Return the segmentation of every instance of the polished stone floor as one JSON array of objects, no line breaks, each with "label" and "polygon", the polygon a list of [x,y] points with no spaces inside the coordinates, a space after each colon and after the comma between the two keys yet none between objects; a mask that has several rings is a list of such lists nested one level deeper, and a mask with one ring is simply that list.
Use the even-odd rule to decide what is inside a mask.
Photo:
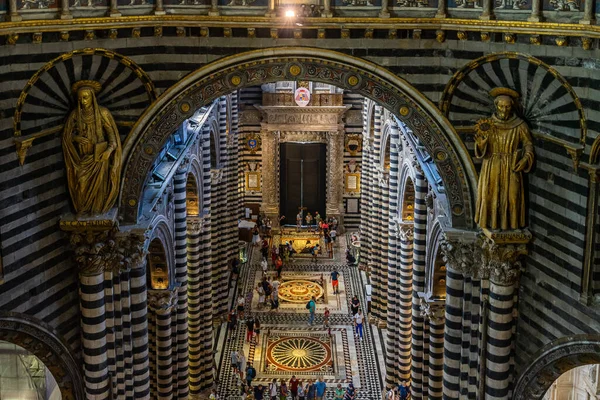
[{"label": "polished stone floor", "polygon": [[[333,389],[340,382],[344,387],[351,381],[357,389],[357,399],[381,399],[382,384],[385,371],[383,358],[384,350],[384,333],[365,319],[364,340],[359,340],[354,334],[348,303],[356,293],[366,316],[365,287],[368,283],[367,276],[355,267],[346,266],[344,258],[347,238],[340,237],[333,258],[320,257],[315,264],[310,258],[296,257],[283,271],[280,281],[280,308],[276,311],[258,305],[258,294],[253,290],[262,277],[259,251],[254,248],[248,263],[243,266],[239,280],[232,292],[239,290],[247,294],[247,309],[254,318],[261,319],[261,332],[259,338],[251,343],[245,342],[246,326],[240,321],[236,330],[226,337],[226,324],[218,325],[215,345],[218,371],[218,388],[221,398],[232,399],[239,398],[238,380],[231,371],[230,354],[235,349],[243,352],[248,362],[252,362],[257,371],[257,376],[253,383],[265,385],[273,379],[289,381],[292,375],[304,380],[322,377],[328,387],[327,399],[333,399]],[[315,324],[308,326],[307,298],[314,294],[317,298],[317,308]],[[339,271],[339,294],[334,293],[330,281],[330,273],[334,270]],[[323,313],[326,307],[330,310],[329,327],[323,326]],[[270,266],[269,275],[274,277],[275,273]]]}]

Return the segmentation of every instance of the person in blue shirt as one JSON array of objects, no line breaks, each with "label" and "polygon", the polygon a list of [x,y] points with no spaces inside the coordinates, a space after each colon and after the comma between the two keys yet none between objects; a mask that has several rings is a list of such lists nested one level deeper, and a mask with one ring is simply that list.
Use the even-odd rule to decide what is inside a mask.
[{"label": "person in blue shirt", "polygon": [[308,324],[312,326],[313,325],[316,309],[316,300],[314,296],[313,295],[310,301],[309,301],[307,305],[307,309],[309,310],[310,315]]},{"label": "person in blue shirt", "polygon": [[316,394],[316,388],[315,383],[314,385],[310,379],[307,385],[305,390],[306,394],[306,399],[309,400],[315,400]]},{"label": "person in blue shirt", "polygon": [[323,377],[319,377],[318,381],[315,383],[316,395],[316,400],[323,400],[325,395],[326,389],[326,385],[323,381]]},{"label": "person in blue shirt", "polygon": [[409,387],[406,381],[403,381],[398,387],[398,392],[400,400],[406,400],[408,399],[409,391],[410,393]]},{"label": "person in blue shirt", "polygon": [[356,392],[353,383],[349,383],[344,398],[344,400],[354,400],[356,397]]},{"label": "person in blue shirt", "polygon": [[331,272],[331,278],[332,286],[334,294],[339,294],[339,289],[338,285],[339,285],[338,279],[339,277],[339,273],[338,271],[334,269],[335,270]]}]

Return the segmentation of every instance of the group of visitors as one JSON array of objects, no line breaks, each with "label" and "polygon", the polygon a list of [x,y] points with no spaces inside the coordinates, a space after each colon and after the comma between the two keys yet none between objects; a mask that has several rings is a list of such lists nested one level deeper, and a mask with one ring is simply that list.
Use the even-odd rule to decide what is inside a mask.
[{"label": "group of visitors", "polygon": [[279,308],[279,289],[280,283],[277,278],[273,279],[269,276],[264,275],[262,278],[260,283],[258,283],[255,289],[258,295],[258,307],[262,309],[270,306],[270,310],[275,311]]},{"label": "group of visitors", "polygon": [[385,396],[386,400],[405,400],[409,399],[410,393],[410,386],[406,381],[402,381],[397,387],[393,387],[389,389]]},{"label": "group of visitors", "polygon": [[[246,374],[247,378],[246,383],[241,389],[241,395],[243,399],[264,400],[324,400],[326,397],[326,385],[322,377],[315,380],[310,379],[304,382],[293,375],[288,383],[282,379],[279,381],[275,378],[267,385],[259,384],[254,387],[251,385],[254,378],[249,376],[255,376],[255,370],[250,363]],[[334,400],[354,400],[356,396],[356,390],[351,382],[345,390],[340,383],[334,390]]]}]

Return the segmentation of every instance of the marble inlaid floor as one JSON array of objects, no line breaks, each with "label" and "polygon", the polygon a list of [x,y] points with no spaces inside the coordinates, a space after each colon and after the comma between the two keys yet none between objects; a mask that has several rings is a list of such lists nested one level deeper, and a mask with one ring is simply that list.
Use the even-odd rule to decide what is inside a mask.
[{"label": "marble inlaid floor", "polygon": [[[351,381],[357,389],[357,399],[381,399],[382,384],[385,373],[383,358],[385,347],[382,332],[365,320],[363,342],[355,337],[349,310],[349,301],[356,294],[366,315],[365,293],[366,276],[355,267],[347,267],[339,255],[345,255],[345,239],[341,237],[333,259],[320,259],[316,264],[309,260],[297,259],[284,269],[280,281],[283,286],[289,285],[287,299],[281,299],[279,310],[272,311],[265,307],[258,307],[258,294],[253,290],[263,275],[258,262],[260,255],[256,249],[248,264],[242,269],[237,288],[246,294],[250,313],[261,321],[261,332],[258,342],[245,343],[246,328],[243,322],[238,323],[237,329],[229,336],[225,336],[225,325],[218,326],[215,345],[218,367],[218,388],[222,399],[239,399],[238,379],[231,373],[230,356],[232,350],[243,351],[248,362],[252,362],[258,372],[254,383],[268,384],[274,378],[287,380],[294,374],[302,380],[322,377],[328,386],[327,399],[333,399],[333,389],[340,382],[344,387]],[[304,292],[319,293],[315,322],[313,326],[308,325],[308,314],[303,296],[309,296]],[[340,294],[334,294],[329,275],[334,270],[340,271],[339,284]],[[322,317],[326,306],[330,311],[329,327],[324,327]],[[269,275],[274,277],[274,273],[270,268]]]}]

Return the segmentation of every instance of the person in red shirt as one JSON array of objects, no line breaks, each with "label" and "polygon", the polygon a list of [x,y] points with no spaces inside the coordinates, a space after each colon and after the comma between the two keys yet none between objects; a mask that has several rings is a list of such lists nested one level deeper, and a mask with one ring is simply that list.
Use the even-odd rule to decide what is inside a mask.
[{"label": "person in red shirt", "polygon": [[292,400],[298,400],[298,390],[299,380],[293,375],[290,380],[289,382],[289,386],[292,397]]}]

